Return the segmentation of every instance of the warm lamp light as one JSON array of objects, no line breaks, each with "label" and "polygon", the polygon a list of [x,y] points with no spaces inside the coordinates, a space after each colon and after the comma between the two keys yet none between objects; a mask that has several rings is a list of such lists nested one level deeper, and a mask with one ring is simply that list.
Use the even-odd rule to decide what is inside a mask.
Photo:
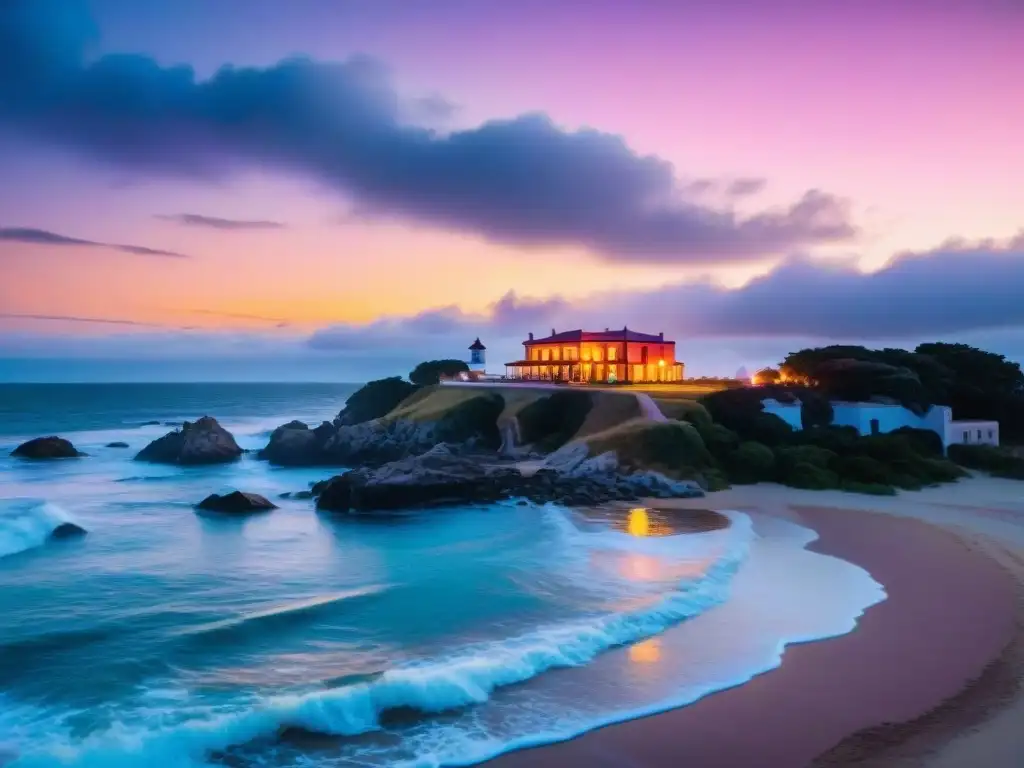
[{"label": "warm lamp light", "polygon": [[659,367],[664,367],[665,365],[665,363],[664,359],[660,359],[658,365],[659,363]]}]

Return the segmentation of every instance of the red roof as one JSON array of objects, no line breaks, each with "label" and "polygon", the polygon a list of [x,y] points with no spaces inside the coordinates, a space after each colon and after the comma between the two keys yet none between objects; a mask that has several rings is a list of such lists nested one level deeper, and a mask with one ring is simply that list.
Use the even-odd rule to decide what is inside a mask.
[{"label": "red roof", "polygon": [[611,330],[601,332],[585,331],[580,329],[556,333],[547,337],[524,340],[523,345],[557,343],[576,343],[585,341],[608,342],[635,342],[672,344],[676,342],[664,339],[663,335],[647,334],[625,329]]},{"label": "red roof", "polygon": [[474,342],[469,348],[469,350],[485,350],[486,348],[480,341],[479,337],[477,337]]}]

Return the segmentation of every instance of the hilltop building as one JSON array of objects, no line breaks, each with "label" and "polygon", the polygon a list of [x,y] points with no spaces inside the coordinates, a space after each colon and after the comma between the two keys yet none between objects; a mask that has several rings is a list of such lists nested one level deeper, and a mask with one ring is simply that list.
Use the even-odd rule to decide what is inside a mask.
[{"label": "hilltop building", "polygon": [[573,330],[559,333],[552,329],[549,337],[535,338],[532,332],[524,343],[524,354],[522,359],[506,363],[506,378],[526,380],[625,383],[680,382],[684,375],[684,363],[676,361],[674,341],[666,340],[663,332],[655,335],[630,330],[626,327],[620,330],[591,331]]}]

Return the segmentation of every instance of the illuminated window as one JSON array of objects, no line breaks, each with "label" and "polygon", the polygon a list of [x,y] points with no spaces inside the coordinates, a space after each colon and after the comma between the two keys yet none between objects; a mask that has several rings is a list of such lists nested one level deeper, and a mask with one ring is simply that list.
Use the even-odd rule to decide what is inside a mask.
[{"label": "illuminated window", "polygon": [[561,352],[560,348],[557,347],[552,350],[552,359],[555,360],[559,360],[560,358],[560,352]]},{"label": "illuminated window", "polygon": [[546,348],[544,348],[541,352],[541,358],[544,362],[545,361],[549,360],[550,356],[550,350]]},{"label": "illuminated window", "polygon": [[582,347],[582,360],[587,361],[591,360],[590,351],[590,347]]},{"label": "illuminated window", "polygon": [[531,350],[530,359],[533,360],[540,360],[540,351],[538,348],[534,348]]},{"label": "illuminated window", "polygon": [[603,357],[602,355],[602,351],[600,347],[594,347],[592,351],[592,356],[594,361],[601,361]]},{"label": "illuminated window", "polygon": [[607,361],[615,361],[617,358],[617,349],[613,346],[609,346],[607,349]]}]

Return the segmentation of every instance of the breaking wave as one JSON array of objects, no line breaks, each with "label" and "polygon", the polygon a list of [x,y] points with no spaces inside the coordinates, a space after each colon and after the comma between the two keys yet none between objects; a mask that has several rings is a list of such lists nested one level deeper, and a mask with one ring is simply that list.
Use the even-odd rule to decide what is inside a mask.
[{"label": "breaking wave", "polygon": [[0,499],[0,557],[10,556],[43,545],[61,524],[74,522],[70,515],[58,506],[39,499]]}]

